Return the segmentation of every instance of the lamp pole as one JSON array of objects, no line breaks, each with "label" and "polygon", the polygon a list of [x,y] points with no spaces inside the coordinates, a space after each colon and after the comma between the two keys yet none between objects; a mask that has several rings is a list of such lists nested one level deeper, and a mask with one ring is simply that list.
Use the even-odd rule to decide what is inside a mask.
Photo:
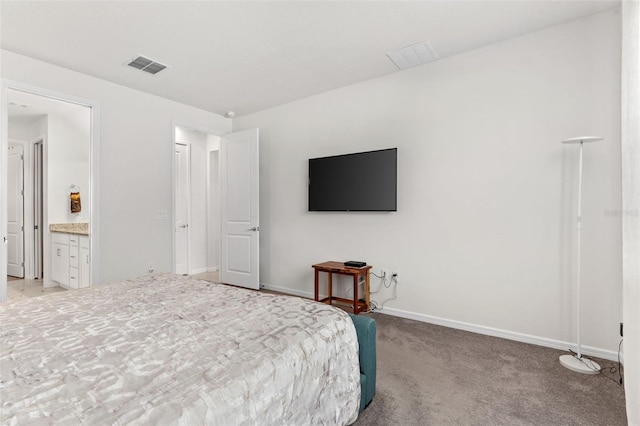
[{"label": "lamp pole", "polygon": [[579,144],[578,194],[576,228],[577,232],[576,289],[576,295],[577,299],[576,304],[577,346],[577,350],[575,355],[563,355],[559,357],[560,362],[564,367],[576,372],[587,374],[598,374],[601,370],[599,365],[595,362],[587,358],[582,357],[581,340],[581,256],[582,208],[582,188],[584,143],[594,142],[604,139],[595,135],[568,139],[560,142],[564,144]]}]

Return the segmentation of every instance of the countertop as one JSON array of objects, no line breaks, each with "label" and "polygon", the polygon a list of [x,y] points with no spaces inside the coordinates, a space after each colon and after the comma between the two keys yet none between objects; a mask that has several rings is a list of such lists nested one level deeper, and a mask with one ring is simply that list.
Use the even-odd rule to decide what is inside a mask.
[{"label": "countertop", "polygon": [[73,234],[85,235],[89,235],[89,223],[59,223],[57,224],[50,224],[49,227],[50,232],[66,233]]}]

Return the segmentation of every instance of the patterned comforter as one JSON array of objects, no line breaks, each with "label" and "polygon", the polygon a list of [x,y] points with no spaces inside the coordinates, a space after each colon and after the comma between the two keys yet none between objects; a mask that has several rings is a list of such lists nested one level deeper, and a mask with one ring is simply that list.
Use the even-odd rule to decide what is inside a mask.
[{"label": "patterned comforter", "polygon": [[330,306],[295,297],[271,295],[174,275],[160,274],[154,276],[76,291],[61,292],[0,307],[0,424],[63,424],[298,425],[318,424],[339,425],[352,423],[357,417],[360,394],[360,379],[356,331],[347,314]]}]

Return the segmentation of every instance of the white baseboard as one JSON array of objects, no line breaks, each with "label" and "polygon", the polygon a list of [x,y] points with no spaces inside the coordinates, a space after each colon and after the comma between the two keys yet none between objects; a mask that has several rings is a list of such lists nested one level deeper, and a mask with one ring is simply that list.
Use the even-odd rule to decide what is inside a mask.
[{"label": "white baseboard", "polygon": [[261,283],[259,288],[268,290],[301,297],[310,299],[314,299],[314,294],[309,292],[302,291],[293,289],[274,286],[269,285]]},{"label": "white baseboard", "polygon": [[207,267],[203,268],[193,269],[189,275],[193,275],[210,272],[214,272],[218,271],[219,267]]},{"label": "white baseboard", "polygon": [[[568,342],[541,337],[505,330],[447,319],[391,308],[385,308],[377,313],[389,315],[447,327],[516,341],[566,351],[570,348],[575,351],[577,344]],[[618,352],[587,346],[582,346],[582,354],[617,362],[618,358]],[[314,293],[263,284],[261,284],[261,288],[302,297],[313,299]]]},{"label": "white baseboard", "polygon": [[61,286],[57,282],[50,279],[44,279],[43,282],[43,288],[48,288]]},{"label": "white baseboard", "polygon": [[[485,335],[502,338],[566,351],[570,348],[575,351],[577,345],[573,343],[520,333],[506,330],[452,320],[390,308],[385,308],[380,313],[419,321]],[[582,353],[586,355],[592,356],[613,361],[617,361],[618,352],[587,346],[582,346]]]}]

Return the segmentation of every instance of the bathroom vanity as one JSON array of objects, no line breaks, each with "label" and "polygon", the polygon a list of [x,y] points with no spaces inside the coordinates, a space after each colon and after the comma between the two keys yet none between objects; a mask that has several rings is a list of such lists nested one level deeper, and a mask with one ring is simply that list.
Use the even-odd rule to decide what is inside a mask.
[{"label": "bathroom vanity", "polygon": [[51,278],[64,288],[71,289],[85,288],[90,286],[90,246],[89,227],[87,223],[66,223],[62,224],[51,224],[49,228],[51,232]]}]

